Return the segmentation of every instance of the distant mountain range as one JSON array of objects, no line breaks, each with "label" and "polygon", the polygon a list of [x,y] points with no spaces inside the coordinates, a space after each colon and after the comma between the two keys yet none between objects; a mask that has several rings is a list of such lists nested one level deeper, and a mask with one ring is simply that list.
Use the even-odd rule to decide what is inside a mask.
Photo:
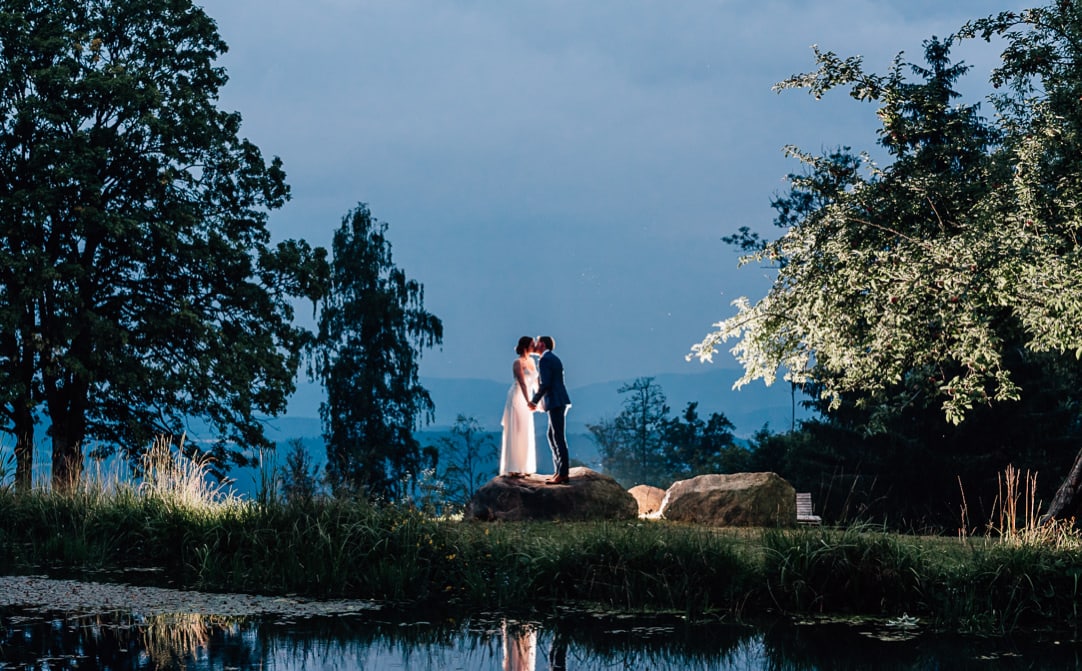
[{"label": "distant mountain range", "polygon": [[[664,392],[673,415],[680,416],[688,403],[697,401],[700,416],[705,417],[714,412],[723,413],[734,425],[738,436],[749,437],[765,425],[776,431],[787,431],[794,422],[808,415],[800,406],[801,395],[794,396],[788,383],[780,382],[768,387],[757,381],[738,390],[732,388],[740,373],[736,369],[711,368],[702,372],[683,374],[666,373],[653,376],[653,380]],[[429,391],[435,404],[435,420],[425,431],[444,431],[453,425],[458,415],[473,417],[486,429],[498,431],[509,384],[483,379],[422,378],[421,383]],[[586,431],[586,425],[617,416],[625,397],[617,392],[621,386],[633,382],[635,378],[570,388],[573,406],[568,416],[568,431]],[[303,383],[292,399],[287,414],[270,422],[270,431],[288,438],[319,434],[318,408],[323,399],[323,390],[318,384]]]}]

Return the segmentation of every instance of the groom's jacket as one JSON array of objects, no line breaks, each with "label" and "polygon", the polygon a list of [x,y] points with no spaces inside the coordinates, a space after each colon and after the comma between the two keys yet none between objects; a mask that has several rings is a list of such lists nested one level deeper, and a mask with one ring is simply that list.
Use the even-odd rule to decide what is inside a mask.
[{"label": "groom's jacket", "polygon": [[536,403],[543,398],[545,411],[572,405],[564,381],[564,373],[562,363],[558,357],[551,351],[547,351],[540,357],[538,365],[539,373],[539,387],[532,400]]}]

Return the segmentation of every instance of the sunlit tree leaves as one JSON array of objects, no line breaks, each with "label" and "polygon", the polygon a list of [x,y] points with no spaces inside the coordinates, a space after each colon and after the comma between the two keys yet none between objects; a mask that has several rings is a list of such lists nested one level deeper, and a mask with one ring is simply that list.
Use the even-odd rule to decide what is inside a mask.
[{"label": "sunlit tree leaves", "polygon": [[[792,382],[813,385],[835,409],[847,393],[871,410],[873,419],[888,418],[915,404],[939,403],[947,421],[959,423],[975,410],[1018,399],[1024,392],[1010,363],[1016,350],[1082,355],[1082,268],[1078,238],[1082,193],[1082,11],[1074,2],[1057,2],[1043,8],[1002,14],[969,23],[948,41],[929,40],[925,55],[928,65],[908,68],[918,81],[907,80],[900,58],[887,76],[865,74],[859,59],[845,59],[817,50],[818,70],[783,81],[780,88],[805,87],[817,96],[844,86],[855,99],[876,102],[881,125],[879,142],[891,159],[885,166],[849,157],[817,157],[791,150],[809,169],[793,181],[793,194],[778,220],[787,230],[776,240],[764,241],[747,232],[739,240],[749,252],[744,262],[772,264],[778,276],[768,295],[755,303],[744,298],[736,303],[737,314],[716,324],[716,330],[693,348],[692,355],[708,360],[725,341],[736,340],[732,352],[746,369],[741,384],[760,378],[770,383],[779,373]],[[982,120],[976,107],[953,104],[953,84],[964,70],[950,65],[946,50],[955,39],[1003,39],[1002,65],[991,76],[996,117]],[[1070,503],[1053,503],[1051,514],[1072,514],[1078,508],[1081,459],[1072,470]]]}]

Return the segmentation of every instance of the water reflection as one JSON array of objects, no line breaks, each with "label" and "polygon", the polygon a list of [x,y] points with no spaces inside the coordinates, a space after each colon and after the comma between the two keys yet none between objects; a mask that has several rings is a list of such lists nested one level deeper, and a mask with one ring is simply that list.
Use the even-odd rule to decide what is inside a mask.
[{"label": "water reflection", "polygon": [[[503,650],[502,671],[535,671],[538,667],[538,647],[539,631],[541,627],[539,623],[504,620],[502,624]],[[549,638],[548,653],[544,660],[551,671],[564,671],[567,667],[567,639],[556,630]]]},{"label": "water reflection", "polygon": [[503,627],[503,671],[534,671],[536,663],[537,631],[535,627],[529,624],[520,624],[504,620]]},{"label": "water reflection", "polygon": [[287,670],[298,669],[387,670],[402,669],[524,671],[603,669],[806,671],[973,669],[1082,670],[1079,644],[1069,639],[1048,638],[1024,643],[934,636],[914,631],[898,632],[871,625],[773,623],[752,628],[718,622],[690,625],[675,618],[646,620],[568,612],[548,622],[483,616],[463,622],[375,619],[370,615],[297,619],[219,618],[188,614],[142,617],[124,613],[77,616],[9,610],[0,611],[0,668],[96,669]]}]

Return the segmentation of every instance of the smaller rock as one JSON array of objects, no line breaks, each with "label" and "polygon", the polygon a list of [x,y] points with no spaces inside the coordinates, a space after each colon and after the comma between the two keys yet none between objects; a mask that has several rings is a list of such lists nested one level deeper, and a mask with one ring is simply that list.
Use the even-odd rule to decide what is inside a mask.
[{"label": "smaller rock", "polygon": [[584,467],[570,468],[568,484],[552,485],[545,483],[548,476],[536,475],[520,477],[497,476],[480,488],[466,507],[465,518],[486,521],[561,520],[574,521],[635,519],[638,508],[635,498],[621,487],[613,478]]},{"label": "smaller rock", "polygon": [[659,511],[666,492],[660,488],[648,485],[637,485],[628,490],[638,504],[638,512],[640,517],[644,517],[650,515]]}]

